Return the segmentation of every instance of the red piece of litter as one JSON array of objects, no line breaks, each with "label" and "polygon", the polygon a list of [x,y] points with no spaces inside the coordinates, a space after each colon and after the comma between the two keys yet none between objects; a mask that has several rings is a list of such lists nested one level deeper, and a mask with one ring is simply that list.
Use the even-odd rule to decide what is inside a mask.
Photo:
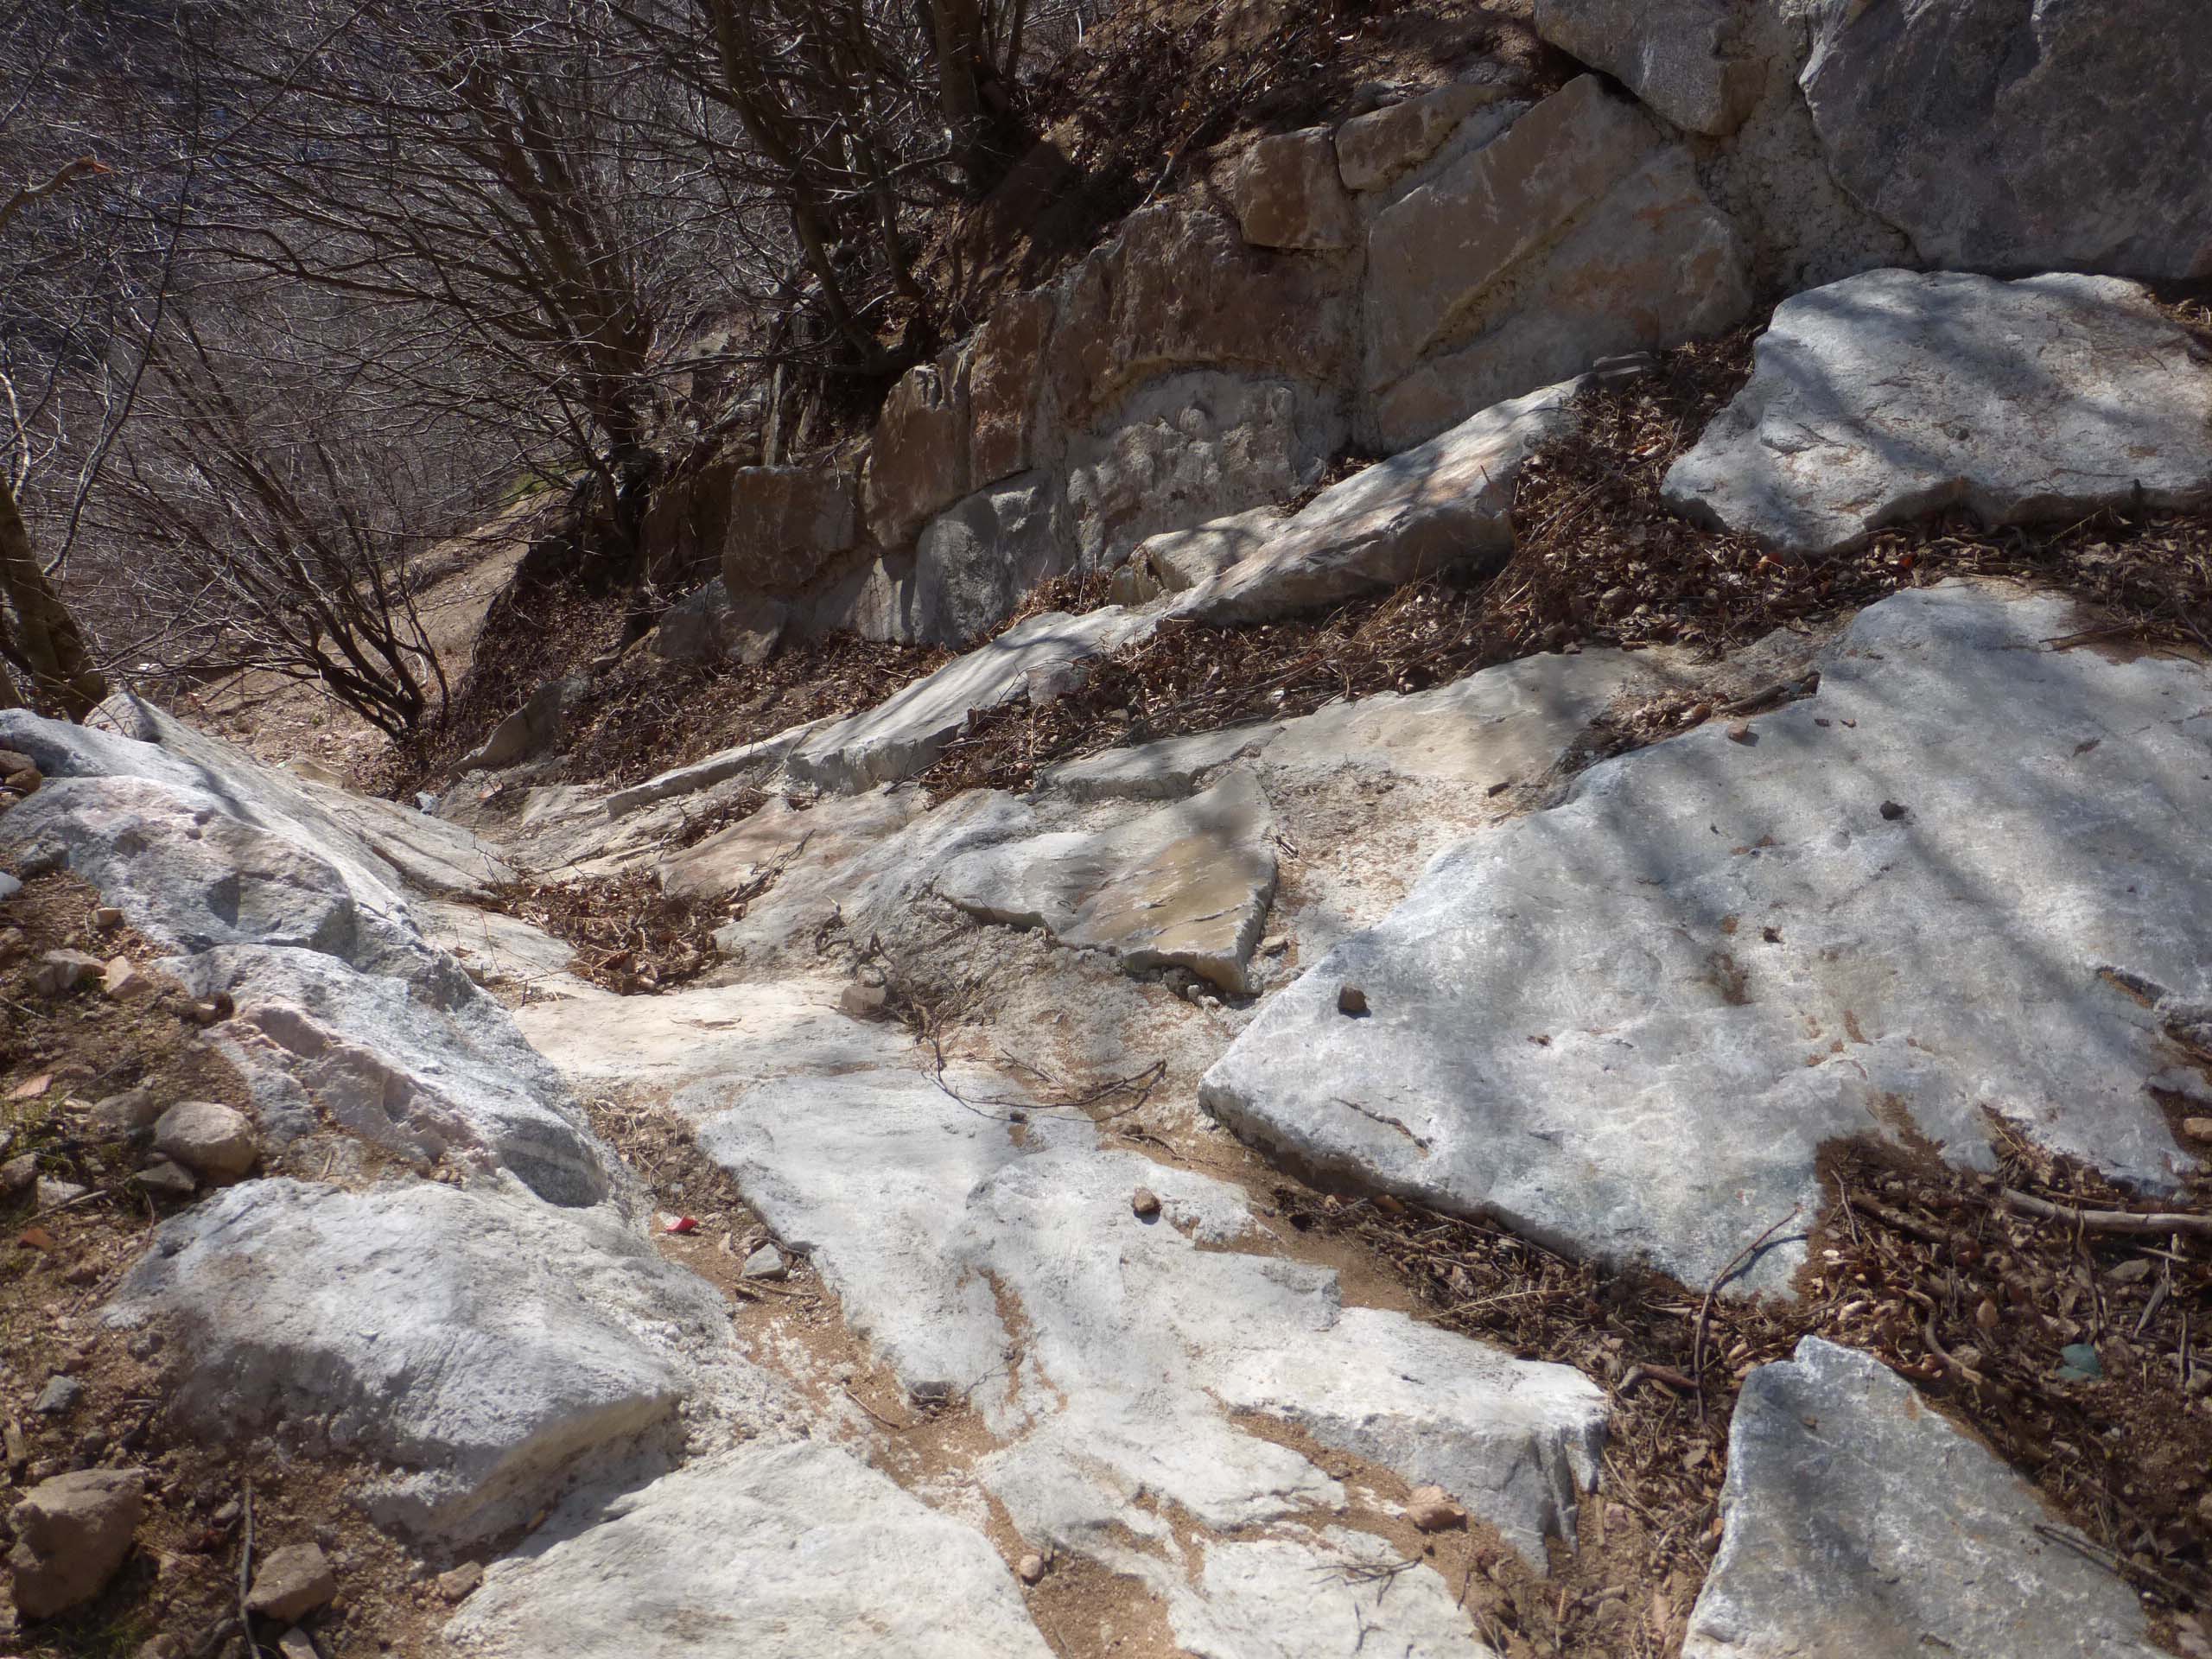
[{"label": "red piece of litter", "polygon": [[698,1224],[695,1218],[685,1215],[668,1222],[664,1230],[670,1234],[687,1234],[696,1230]]}]

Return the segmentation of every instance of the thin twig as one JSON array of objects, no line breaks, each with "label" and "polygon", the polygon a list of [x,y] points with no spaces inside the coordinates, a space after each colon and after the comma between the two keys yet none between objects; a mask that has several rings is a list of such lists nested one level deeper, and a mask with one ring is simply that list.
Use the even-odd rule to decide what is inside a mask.
[{"label": "thin twig", "polygon": [[2198,1236],[2212,1236],[2212,1216],[2171,1213],[2145,1213],[2110,1211],[2085,1211],[2038,1198],[2007,1187],[2002,1191],[2003,1205],[2017,1212],[2042,1219],[2061,1221],[2084,1230],[2132,1234],[2188,1233]]},{"label": "thin twig", "polygon": [[1802,1203],[1769,1227],[1736,1254],[1707,1287],[1699,1309],[1694,1330],[1693,1351],[1691,1372],[1699,1401],[1699,1421],[1703,1424],[1705,1411],[1705,1396],[1703,1384],[1703,1356],[1705,1338],[1712,1305],[1718,1290],[1782,1228],[1796,1218],[1802,1208]]}]

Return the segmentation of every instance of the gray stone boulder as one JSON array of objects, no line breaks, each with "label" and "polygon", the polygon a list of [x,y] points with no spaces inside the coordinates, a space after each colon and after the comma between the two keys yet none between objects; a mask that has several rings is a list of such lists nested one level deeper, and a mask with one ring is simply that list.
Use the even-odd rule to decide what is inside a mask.
[{"label": "gray stone boulder", "polygon": [[1910,5],[1825,0],[1815,9],[1816,35],[1802,77],[1804,97],[1836,179],[1870,209],[1905,231],[1928,264],[2006,273],[2068,268],[2159,280],[2212,276],[2212,33],[2198,0],[2140,0],[2120,16],[2095,0],[1923,0]]},{"label": "gray stone boulder", "polygon": [[891,390],[878,418],[862,479],[862,496],[869,531],[877,543],[889,549],[909,542],[925,522],[969,493],[970,418],[963,352],[957,346],[909,371]]},{"label": "gray stone boulder", "polygon": [[154,1124],[154,1149],[175,1163],[204,1177],[227,1179],[243,1176],[251,1170],[260,1151],[251,1119],[230,1107],[207,1101],[181,1101],[166,1109]]},{"label": "gray stone boulder", "polygon": [[1756,346],[1753,377],[1666,476],[1664,499],[1681,513],[1791,554],[1815,556],[1857,548],[1881,526],[1963,506],[1992,525],[2082,517],[2102,506],[2185,507],[2212,500],[2212,358],[2138,285],[2114,278],[2055,274],[2009,283],[1969,275],[1883,270],[1847,279],[1783,302]]},{"label": "gray stone boulder", "polygon": [[1247,971],[1275,887],[1274,828],[1266,798],[1249,772],[1236,770],[1209,791],[1103,830],[1059,831],[969,852],[950,861],[937,878],[937,892],[956,906],[991,922],[1047,930],[1070,947],[1104,950],[1134,971],[1178,966],[1234,995],[1252,989]]},{"label": "gray stone boulder", "polygon": [[921,533],[917,548],[913,615],[916,635],[925,645],[966,645],[1004,620],[1037,584],[1071,568],[1073,550],[1059,535],[1054,482],[1044,473],[1031,473],[976,493],[932,520]]},{"label": "gray stone boulder", "polygon": [[623,1449],[670,1419],[689,1385],[696,1357],[729,1342],[726,1314],[710,1287],[660,1259],[649,1243],[605,1211],[560,1211],[537,1201],[424,1182],[356,1192],[284,1179],[236,1185],[167,1223],[106,1311],[111,1325],[162,1320],[179,1363],[173,1409],[193,1432],[225,1442],[272,1432],[312,1452],[352,1453],[389,1471],[365,1501],[379,1522],[454,1544],[489,1536],[527,1520],[582,1459]]},{"label": "gray stone boulder", "polygon": [[1738,9],[1726,0],[1538,0],[1534,20],[1539,35],[1552,44],[1622,81],[1644,104],[1677,128],[1711,137],[1726,137],[1739,129],[1761,91],[1766,66],[1738,49]]},{"label": "gray stone boulder", "polygon": [[[1301,510],[1265,531],[1242,519],[1216,526],[1225,555],[1248,537],[1257,543],[1175,599],[1171,613],[1211,624],[1251,623],[1320,607],[1459,568],[1500,566],[1513,548],[1511,506],[1520,467],[1544,441],[1574,429],[1572,402],[1580,383],[1568,381],[1487,408],[1432,439],[1324,490]],[[1163,550],[1163,562],[1172,562],[1179,548]]]},{"label": "gray stone boulder", "polygon": [[695,1463],[612,1503],[598,1523],[493,1566],[448,1629],[459,1648],[489,1659],[693,1659],[702,1652],[772,1639],[777,1659],[1048,1659],[1054,1651],[1030,1622],[1014,1579],[980,1529],[925,1505],[844,1449],[821,1441],[751,1445]]},{"label": "gray stone boulder", "polygon": [[[1438,860],[1382,924],[1348,938],[1268,1004],[1202,1082],[1201,1104],[1243,1134],[1313,1167],[1458,1211],[1491,1213],[1539,1238],[1614,1262],[1644,1258],[1701,1286],[1765,1230],[1799,1211],[1740,1284],[1784,1289],[1822,1202],[1818,1149],[1838,1136],[1913,1140],[1969,1168],[1994,1166],[1988,1115],[2146,1192],[2169,1191],[2190,1167],[2152,1090],[2212,1104],[2212,1089],[2164,1035],[2212,1013],[2212,968],[2195,943],[2212,930],[2212,847],[2188,828],[2212,811],[2212,734],[2198,715],[2212,688],[2203,665],[2152,656],[2125,663],[2044,645],[2082,626],[2069,601],[1961,583],[1897,595],[1863,613],[1820,658],[1820,692],[1750,721],[1739,741],[1718,722],[1582,772],[1560,805],[1478,833]],[[1344,988],[1362,992],[1366,1015],[1342,1011]]]},{"label": "gray stone boulder", "polygon": [[1912,1387],[1872,1357],[1807,1337],[1789,1362],[1761,1365],[1745,1382],[1732,1424],[1720,1548],[1693,1611],[1683,1659],[1864,1659],[1864,1656],[1937,1651],[1967,1659],[2149,1659],[2155,1652],[2141,1604],[2125,1581],[2048,1535],[2056,1520],[2038,1494],[1979,1442],[1922,1402]]},{"label": "gray stone boulder", "polygon": [[1382,449],[1401,449],[1429,437],[1485,406],[1581,372],[1600,356],[1664,346],[1731,325],[1751,304],[1742,251],[1732,227],[1705,196],[1686,151],[1663,141],[1648,118],[1586,75],[1523,114],[1504,133],[1412,189],[1376,215],[1369,235],[1369,276],[1364,292],[1360,435]]},{"label": "gray stone boulder", "polygon": [[10,1512],[9,1522],[16,1541],[7,1557],[16,1609],[24,1619],[46,1619],[89,1600],[105,1587],[128,1556],[143,1513],[145,1473],[138,1469],[90,1469],[55,1476],[32,1487]]}]

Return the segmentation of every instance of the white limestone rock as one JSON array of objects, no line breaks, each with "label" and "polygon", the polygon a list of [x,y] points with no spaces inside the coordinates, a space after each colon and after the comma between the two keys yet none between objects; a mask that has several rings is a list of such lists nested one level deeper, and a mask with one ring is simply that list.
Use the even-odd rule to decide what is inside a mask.
[{"label": "white limestone rock", "polygon": [[353,1192],[282,1179],[237,1185],[166,1223],[106,1312],[113,1325],[162,1321],[181,1364],[173,1408],[194,1433],[226,1442],[271,1432],[314,1451],[353,1453],[391,1471],[367,1505],[379,1522],[452,1544],[487,1537],[525,1521],[582,1459],[626,1447],[670,1419],[690,1380],[695,1356],[729,1342],[727,1313],[709,1286],[661,1260],[649,1243],[603,1211],[559,1211],[532,1199],[424,1183]]},{"label": "white limestone rock", "polygon": [[1301,510],[1257,537],[1257,543],[1175,599],[1170,613],[1211,624],[1252,623],[1316,608],[1463,566],[1501,564],[1513,547],[1512,500],[1520,467],[1544,441],[1573,429],[1572,402],[1580,383],[1569,380],[1482,410],[1440,435],[1329,487]]},{"label": "white limestone rock", "polygon": [[1079,661],[1109,652],[1150,631],[1156,622],[1152,614],[1111,607],[1078,617],[1053,613],[1033,618],[902,690],[879,706],[815,730],[788,757],[788,772],[794,781],[845,794],[904,779],[930,765],[972,712],[1004,702],[1026,688],[1028,671],[1057,663]]},{"label": "white limestone rock", "polygon": [[446,1631],[459,1650],[492,1659],[684,1659],[735,1651],[772,1651],[779,1659],[1049,1659],[1053,1651],[1030,1622],[1014,1580],[980,1531],[930,1509],[845,1450],[816,1440],[790,1444],[754,1443],[686,1467],[612,1503],[597,1524],[492,1567]]},{"label": "white limestone rock", "polygon": [[1683,1659],[1842,1659],[1932,1650],[1970,1659],[2146,1659],[2160,1650],[2149,1640],[2142,1606],[2126,1582],[2043,1532],[2055,1519],[2037,1493],[1984,1446],[1923,1402],[1911,1386],[1873,1357],[1808,1336],[1788,1362],[1761,1365],[1745,1382],[1732,1424],[1720,1548],[1693,1611]]},{"label": "white limestone rock", "polygon": [[588,1130],[561,1078],[521,1038],[506,1013],[442,955],[441,976],[411,985],[394,977],[359,973],[330,957],[302,949],[223,948],[160,963],[199,998],[229,994],[238,1012],[213,1033],[252,1085],[263,1131],[282,1141],[328,1124],[424,1166],[441,1161],[513,1179],[544,1202],[571,1207],[594,1205],[627,1189],[617,1161]]},{"label": "white limestone rock", "polygon": [[1862,546],[1877,529],[1961,506],[1993,525],[2082,516],[2105,506],[2186,507],[2212,499],[2212,359],[2139,285],[2116,279],[2060,274],[2007,283],[1971,275],[1884,269],[1785,300],[1756,346],[1753,378],[1668,473],[1663,495],[1679,512],[1794,555],[1822,556]]},{"label": "white limestone rock", "polygon": [[950,861],[937,878],[936,890],[950,903],[988,922],[1047,930],[1070,947],[1105,950],[1133,971],[1179,966],[1233,995],[1251,990],[1247,967],[1275,887],[1274,828],[1266,798],[1249,772],[1235,771],[1211,789],[1174,804],[1103,829],[1064,830],[969,852]]},{"label": "white limestone rock", "polygon": [[[1903,594],[1865,612],[1822,656],[1820,694],[1755,719],[1747,743],[1713,726],[1590,768],[1555,808],[1481,831],[1440,859],[1384,923],[1347,939],[1269,1003],[1202,1082],[1201,1104],[1243,1134],[1315,1166],[1457,1211],[1490,1212],[1543,1240],[1615,1262],[1648,1256],[1687,1282],[1703,1285],[1766,1228],[1800,1211],[1738,1287],[1783,1290],[1822,1201],[1815,1152],[1834,1137],[1923,1135],[1966,1167],[1993,1166],[1987,1112],[2139,1189],[2165,1192],[2190,1166],[2149,1087],[2212,1101],[2205,1078],[2177,1062],[2163,1033],[2212,1020],[2212,848],[2194,827],[2212,818],[2212,680],[2202,664],[2149,656],[2127,663],[2043,645],[2080,626],[2069,601],[1964,583]],[[1338,1011],[1344,985],[1364,993],[1364,1018]]]},{"label": "white limestone rock", "polygon": [[1337,1659],[1372,1651],[1433,1659],[1495,1659],[1494,1650],[1478,1638],[1467,1611],[1443,1576],[1426,1563],[1406,1567],[1397,1552],[1380,1539],[1342,1528],[1327,1528],[1315,1540],[1258,1539],[1208,1543],[1197,1592],[1171,1589],[1168,1612],[1178,1643],[1195,1659]]}]

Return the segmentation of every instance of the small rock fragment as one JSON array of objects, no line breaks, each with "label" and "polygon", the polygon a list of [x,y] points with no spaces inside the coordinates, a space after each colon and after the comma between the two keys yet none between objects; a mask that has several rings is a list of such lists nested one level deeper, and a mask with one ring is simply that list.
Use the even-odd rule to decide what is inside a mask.
[{"label": "small rock fragment", "polygon": [[103,973],[105,965],[99,959],[85,952],[70,950],[45,951],[32,976],[32,987],[40,995],[56,996],[69,994]]},{"label": "small rock fragment", "polygon": [[41,1176],[36,1183],[36,1204],[42,1213],[72,1203],[86,1195],[91,1189],[84,1185]]},{"label": "small rock fragment", "polygon": [[50,1378],[36,1399],[34,1408],[41,1416],[57,1417],[66,1414],[80,1401],[85,1391],[84,1384],[74,1377],[58,1374]]},{"label": "small rock fragment", "polygon": [[17,1542],[8,1555],[17,1612],[29,1618],[47,1618],[91,1599],[109,1581],[128,1554],[143,1512],[143,1471],[133,1469],[80,1471],[55,1476],[34,1487],[8,1517]]},{"label": "small rock fragment", "polygon": [[475,1591],[483,1582],[484,1570],[480,1565],[472,1562],[461,1565],[438,1576],[435,1581],[439,1593],[449,1602],[460,1602]]},{"label": "small rock fragment", "polygon": [[1046,1572],[1046,1561],[1041,1554],[1032,1551],[1021,1557],[1016,1567],[1017,1575],[1024,1584],[1034,1585],[1040,1581]]},{"label": "small rock fragment", "polygon": [[192,1198],[197,1190],[197,1179],[188,1171],[168,1160],[157,1158],[148,1164],[137,1175],[139,1185],[148,1192],[158,1196],[181,1199]]},{"label": "small rock fragment", "polygon": [[1131,1207],[1133,1214],[1141,1219],[1150,1219],[1158,1216],[1161,1211],[1161,1201],[1156,1193],[1147,1187],[1137,1187],[1131,1196]]},{"label": "small rock fragment", "polygon": [[1352,1017],[1364,1017],[1370,1012],[1368,1000],[1363,989],[1354,985],[1346,984],[1340,987],[1337,1000],[1338,1013]]},{"label": "small rock fragment", "polygon": [[39,1178],[35,1154],[25,1153],[0,1164],[0,1197],[12,1198],[31,1188]]},{"label": "small rock fragment", "polygon": [[1437,1532],[1465,1527],[1468,1513],[1440,1486],[1430,1485],[1414,1489],[1408,1500],[1408,1514],[1418,1529],[1424,1532]]},{"label": "small rock fragment", "polygon": [[122,909],[111,906],[104,906],[96,908],[93,912],[93,925],[104,931],[121,926],[125,919]]},{"label": "small rock fragment", "polygon": [[10,773],[0,780],[8,788],[27,795],[35,791],[42,784],[44,776],[35,767],[27,767]]},{"label": "small rock fragment", "polygon": [[870,1019],[880,1017],[888,1006],[889,995],[887,987],[855,982],[846,986],[840,995],[839,1006],[842,1012],[855,1019]]},{"label": "small rock fragment", "polygon": [[2182,1126],[2184,1135],[2195,1140],[2212,1141],[2212,1117],[2202,1116],[2190,1116],[2183,1119]]},{"label": "small rock fragment", "polygon": [[235,1012],[234,1000],[228,991],[221,991],[213,998],[194,1001],[188,1009],[186,1016],[193,1023],[204,1027],[212,1026],[231,1018]]},{"label": "small rock fragment", "polygon": [[250,1611],[279,1621],[295,1622],[329,1603],[338,1592],[335,1577],[327,1556],[318,1545],[311,1543],[283,1547],[271,1553],[254,1574],[247,1602]]},{"label": "small rock fragment", "polygon": [[303,1629],[296,1626],[283,1633],[277,1644],[282,1659],[321,1659],[321,1652],[308,1633]]},{"label": "small rock fragment", "polygon": [[251,1169],[258,1154],[257,1139],[251,1119],[228,1107],[212,1102],[186,1101],[171,1106],[155,1124],[155,1148],[173,1161],[201,1175],[220,1178],[240,1177]]},{"label": "small rock fragment", "polygon": [[1749,721],[1739,721],[1729,727],[1726,733],[1729,741],[1742,745],[1751,745],[1757,741],[1757,734]]},{"label": "small rock fragment", "polygon": [[1905,817],[1908,810],[1904,805],[1892,800],[1885,800],[1879,806],[1879,814],[1884,820],[1895,822]]},{"label": "small rock fragment", "polygon": [[786,1276],[789,1266],[781,1254],[773,1245],[764,1243],[748,1255],[741,1269],[741,1277],[750,1279],[780,1280]]},{"label": "small rock fragment", "polygon": [[116,956],[105,964],[102,976],[102,993],[110,1000],[118,1001],[140,1001],[155,995],[159,989],[150,973],[133,963],[126,957]]}]

